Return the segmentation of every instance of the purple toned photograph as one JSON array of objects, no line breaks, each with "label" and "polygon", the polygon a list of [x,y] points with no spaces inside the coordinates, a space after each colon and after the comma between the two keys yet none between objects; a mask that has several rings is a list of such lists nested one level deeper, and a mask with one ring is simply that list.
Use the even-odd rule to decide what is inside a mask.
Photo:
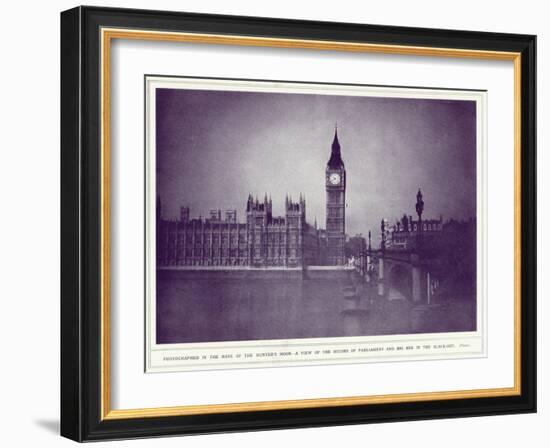
[{"label": "purple toned photograph", "polygon": [[475,332],[478,324],[477,287],[478,134],[476,101],[441,95],[431,98],[420,89],[408,89],[408,95],[378,93],[355,95],[332,92],[328,85],[326,93],[178,88],[155,88],[154,178],[156,202],[155,242],[156,260],[155,335],[157,344],[276,340],[440,333]]}]

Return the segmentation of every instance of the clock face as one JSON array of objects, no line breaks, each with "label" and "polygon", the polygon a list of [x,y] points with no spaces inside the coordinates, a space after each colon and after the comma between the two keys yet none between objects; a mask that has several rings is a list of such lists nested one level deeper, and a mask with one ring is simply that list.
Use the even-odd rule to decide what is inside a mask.
[{"label": "clock face", "polygon": [[329,177],[329,182],[333,185],[338,185],[340,182],[340,175],[337,173],[331,173]]}]

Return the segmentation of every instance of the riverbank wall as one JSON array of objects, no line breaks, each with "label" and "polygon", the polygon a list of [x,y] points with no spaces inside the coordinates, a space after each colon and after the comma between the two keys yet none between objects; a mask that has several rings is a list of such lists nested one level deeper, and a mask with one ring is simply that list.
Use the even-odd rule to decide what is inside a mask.
[{"label": "riverbank wall", "polygon": [[276,267],[270,268],[235,267],[215,266],[210,267],[196,266],[175,266],[173,267],[163,267],[157,269],[157,276],[164,278],[211,278],[234,279],[277,279],[300,280],[331,279],[348,279],[355,271],[354,267],[342,266],[309,266],[305,268],[280,268]]}]

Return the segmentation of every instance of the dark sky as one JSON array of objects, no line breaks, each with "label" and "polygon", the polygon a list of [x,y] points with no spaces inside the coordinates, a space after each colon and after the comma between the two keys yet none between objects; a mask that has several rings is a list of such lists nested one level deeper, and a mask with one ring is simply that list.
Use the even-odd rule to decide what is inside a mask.
[{"label": "dark sky", "polygon": [[336,121],[347,175],[346,232],[351,235],[372,231],[377,240],[380,220],[383,216],[392,222],[404,213],[413,214],[417,188],[423,189],[425,206],[424,217],[467,218],[475,216],[476,202],[476,132],[475,101],[364,97],[276,93],[207,91],[178,89],[157,89],[157,193],[161,196],[164,218],[178,217],[180,205],[190,205],[192,216],[207,216],[211,208],[237,209],[239,221],[244,222],[246,201],[249,193],[263,197],[266,192],[272,196],[274,215],[283,214],[285,194],[298,198],[301,191],[306,197],[307,221],[313,223],[316,216],[320,226],[325,226],[325,167],[328,160]]}]

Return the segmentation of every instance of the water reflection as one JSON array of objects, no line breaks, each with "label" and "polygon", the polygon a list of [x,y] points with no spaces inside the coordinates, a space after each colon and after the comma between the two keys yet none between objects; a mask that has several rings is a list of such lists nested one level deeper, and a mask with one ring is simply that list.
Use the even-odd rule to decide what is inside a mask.
[{"label": "water reflection", "polygon": [[475,322],[475,305],[471,302],[443,304],[426,308],[405,299],[392,300],[379,296],[377,289],[352,278],[332,279],[253,279],[225,278],[217,273],[205,278],[195,278],[176,272],[159,272],[157,276],[157,343],[174,343],[306,338],[374,335],[471,330]]}]

